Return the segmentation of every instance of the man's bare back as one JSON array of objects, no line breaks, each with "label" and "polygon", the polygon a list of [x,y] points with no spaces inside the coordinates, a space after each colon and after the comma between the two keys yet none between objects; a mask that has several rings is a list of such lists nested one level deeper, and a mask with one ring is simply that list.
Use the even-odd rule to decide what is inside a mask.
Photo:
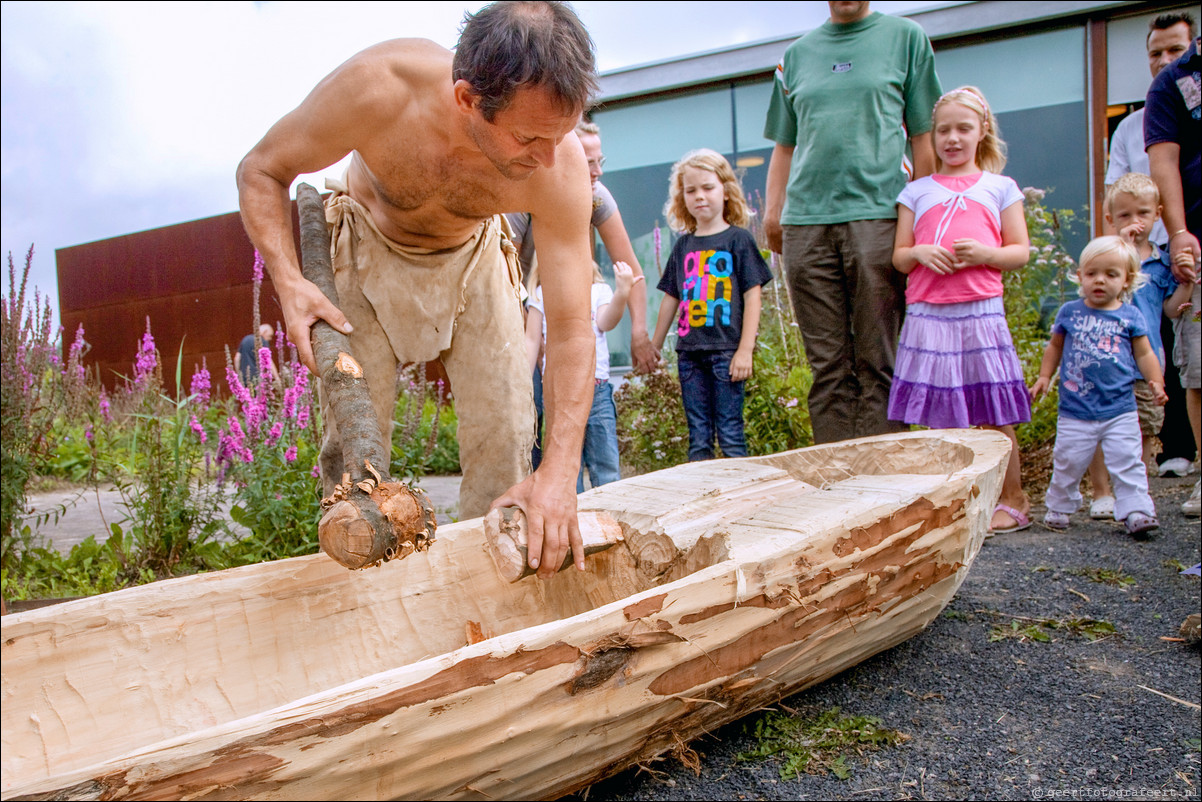
[{"label": "man's bare back", "polygon": [[[548,321],[547,360],[557,371],[547,395],[556,408],[549,448],[539,469],[493,503],[523,506],[531,523],[531,557],[548,575],[579,542],[574,493],[584,426],[591,400],[593,335],[589,314],[591,251],[588,238],[591,197],[588,170],[580,143],[572,132],[594,83],[593,60],[586,33],[567,7],[550,4],[495,4],[478,12],[466,25],[456,54],[425,40],[391,40],[352,57],[321,82],[298,108],[279,121],[244,159],[237,172],[244,226],[271,274],[285,315],[288,333],[303,361],[314,369],[308,330],[319,318],[344,331],[351,330],[345,316],[301,276],[292,234],[290,188],[297,175],[319,171],[353,152],[347,179],[349,196],[367,209],[381,234],[401,245],[441,250],[464,244],[488,217],[507,211],[529,211],[540,230],[540,260],[551,268],[542,275]],[[452,79],[452,63],[458,71],[469,26],[489,14],[509,31],[526,26],[520,15],[558,16],[541,50],[543,84],[515,77],[508,94],[485,96],[465,79]],[[581,68],[569,102],[558,80],[566,36]],[[487,84],[493,76],[482,58],[473,63],[477,83]],[[511,42],[508,63],[526,58]],[[577,551],[577,564],[583,566],[583,549]],[[479,343],[485,349],[503,344]]]}]

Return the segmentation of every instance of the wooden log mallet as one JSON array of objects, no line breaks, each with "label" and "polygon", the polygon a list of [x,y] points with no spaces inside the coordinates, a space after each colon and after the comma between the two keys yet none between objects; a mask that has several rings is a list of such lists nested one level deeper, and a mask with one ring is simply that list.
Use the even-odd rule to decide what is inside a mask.
[{"label": "wooden log mallet", "polygon": [[[380,439],[378,423],[361,367],[352,354],[348,337],[321,319],[311,329],[313,351],[328,407],[341,438],[345,471],[333,494],[321,501],[325,513],[318,526],[319,541],[326,554],[349,569],[361,569],[427,549],[433,543],[437,525],[434,510],[427,495],[387,476],[391,457]],[[301,232],[302,276],[317,286],[335,306],[339,305],[330,256],[330,236],[321,195],[310,184],[302,183],[296,188]]]},{"label": "wooden log mallet", "polygon": [[[528,526],[526,516],[519,507],[502,507],[491,510],[484,518],[485,538],[488,549],[501,576],[511,583],[536,573],[536,569],[530,568],[528,560]],[[624,540],[620,524],[607,513],[599,511],[580,511],[577,516],[586,558],[607,549]],[[556,571],[561,571],[573,565],[573,555],[570,550],[563,563]]]}]

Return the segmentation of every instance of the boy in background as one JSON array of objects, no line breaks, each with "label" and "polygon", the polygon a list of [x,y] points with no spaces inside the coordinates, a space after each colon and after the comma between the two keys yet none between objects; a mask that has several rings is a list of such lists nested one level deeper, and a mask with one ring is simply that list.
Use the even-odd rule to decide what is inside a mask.
[{"label": "boy in background", "polygon": [[[1147,323],[1149,344],[1157,357],[1163,374],[1166,358],[1161,335],[1161,315],[1173,319],[1179,317],[1193,290],[1193,282],[1178,283],[1172,274],[1168,261],[1168,254],[1151,241],[1149,235],[1160,218],[1161,208],[1158,189],[1150,176],[1139,173],[1127,173],[1118,178],[1109,188],[1106,198],[1105,219],[1123,239],[1135,247],[1140,259],[1140,272],[1147,278],[1133,294],[1132,303],[1143,315]],[[1155,457],[1159,449],[1157,435],[1164,424],[1164,408],[1156,403],[1153,392],[1146,381],[1140,377],[1134,387],[1142,439],[1142,459],[1151,472],[1156,470]]]}]

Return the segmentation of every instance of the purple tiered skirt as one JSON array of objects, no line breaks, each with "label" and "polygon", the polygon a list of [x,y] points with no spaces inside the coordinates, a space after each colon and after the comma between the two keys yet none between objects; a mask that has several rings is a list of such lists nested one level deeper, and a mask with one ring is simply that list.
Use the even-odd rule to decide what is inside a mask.
[{"label": "purple tiered skirt", "polygon": [[888,419],[935,428],[964,428],[980,425],[998,426],[1028,422],[1031,417],[1030,402],[1022,371],[1007,324],[1001,296],[977,301],[949,304],[915,303],[908,305],[897,354],[888,410]]}]

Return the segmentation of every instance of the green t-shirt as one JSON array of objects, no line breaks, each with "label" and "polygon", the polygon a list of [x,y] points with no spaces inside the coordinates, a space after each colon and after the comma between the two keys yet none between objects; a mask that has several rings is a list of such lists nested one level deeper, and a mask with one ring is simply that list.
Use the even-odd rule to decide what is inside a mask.
[{"label": "green t-shirt", "polygon": [[764,135],[782,145],[795,147],[781,223],[796,225],[814,225],[896,217],[896,198],[908,179],[904,167],[908,138],[930,131],[932,110],[941,93],[929,39],[919,25],[910,20],[873,12],[863,20],[839,26],[828,21],[790,45],[777,69]]}]

